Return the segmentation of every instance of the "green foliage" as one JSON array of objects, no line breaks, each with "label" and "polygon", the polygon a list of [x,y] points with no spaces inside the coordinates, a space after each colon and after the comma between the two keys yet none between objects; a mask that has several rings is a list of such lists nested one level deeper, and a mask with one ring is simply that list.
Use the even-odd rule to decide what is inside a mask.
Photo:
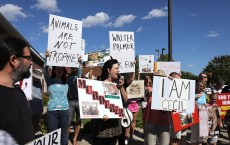
[{"label": "green foliage", "polygon": [[40,131],[43,133],[47,133],[48,132],[47,129],[46,123],[47,124],[46,120],[47,116],[47,113],[43,114],[42,115],[39,123]]},{"label": "green foliage", "polygon": [[142,115],[142,111],[140,108],[137,115],[136,123],[136,127],[139,128],[143,128],[143,124]]},{"label": "green foliage", "polygon": [[221,56],[218,56],[214,57],[211,61],[209,61],[207,66],[204,69],[205,72],[208,72],[209,76],[208,75],[209,79],[209,82],[212,83],[217,83],[215,84],[222,83],[229,83],[230,81],[230,55],[225,55]]},{"label": "green foliage", "polygon": [[43,106],[47,106],[49,98],[47,94],[44,94],[42,101],[43,101]]},{"label": "green foliage", "polygon": [[190,72],[187,72],[181,71],[182,77],[184,79],[197,80],[198,80],[198,76],[195,75]]}]

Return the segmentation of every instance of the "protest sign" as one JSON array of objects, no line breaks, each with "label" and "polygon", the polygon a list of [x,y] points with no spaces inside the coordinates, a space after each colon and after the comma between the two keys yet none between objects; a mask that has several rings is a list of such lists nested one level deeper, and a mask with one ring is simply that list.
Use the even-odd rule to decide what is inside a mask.
[{"label": "protest sign", "polygon": [[79,61],[78,61],[80,56],[83,57],[84,55],[84,51],[82,47],[82,38],[81,40],[82,34],[82,22],[80,21],[67,18],[54,15],[50,14],[49,19],[49,24],[48,43],[48,47],[49,55],[50,55],[47,59],[47,65],[52,66],[58,66],[75,67],[79,67]]},{"label": "protest sign", "polygon": [[118,90],[115,83],[104,82],[100,81],[78,78],[77,80],[78,86],[77,84],[78,90],[79,102],[80,114],[80,118],[84,119],[89,118],[103,118],[104,115],[106,115],[110,118],[122,118],[123,116],[123,106],[121,96],[119,88]]},{"label": "protest sign", "polygon": [[16,83],[15,84],[19,85],[23,92],[25,93],[27,100],[32,100],[32,66],[30,69],[31,76],[28,78],[22,80]]},{"label": "protest sign", "polygon": [[134,72],[135,70],[135,63],[134,65],[135,57],[135,53],[134,36],[134,32],[123,32],[115,31],[111,31],[109,32],[110,40],[110,56],[114,57],[113,58],[118,60],[119,64],[119,69],[120,73]]},{"label": "protest sign", "polygon": [[181,68],[181,63],[179,62],[157,62],[156,65],[157,63],[156,68],[156,70],[154,71],[161,70],[165,71],[168,76],[169,76],[171,72],[176,72],[180,74]]},{"label": "protest sign", "polygon": [[176,79],[176,78],[172,80],[166,77],[153,76],[153,80],[152,100],[152,102],[151,109],[162,110],[172,111],[173,110],[180,112],[194,113],[195,91],[195,82],[194,80],[180,79]]},{"label": "protest sign", "polygon": [[144,91],[145,93],[144,86],[144,80],[135,80],[129,85],[130,86],[126,88],[126,92],[128,93],[128,99],[137,98],[145,97],[144,96]]},{"label": "protest sign", "polygon": [[154,55],[139,55],[139,73],[153,73],[154,59]]},{"label": "protest sign", "polygon": [[206,107],[201,107],[203,108],[199,108],[199,136],[202,137],[207,137],[209,134],[208,119],[208,112]]},{"label": "protest sign", "polygon": [[220,107],[221,105],[221,111],[220,116],[221,114],[221,119],[225,119],[224,118],[228,110],[229,112],[230,109],[230,93],[220,93],[222,94],[218,94],[217,98],[217,102],[216,102]]},{"label": "protest sign", "polygon": [[35,141],[30,142],[27,144],[25,145],[61,145],[61,130],[60,128],[43,136],[34,140]]},{"label": "protest sign", "polygon": [[196,106],[194,112],[195,113],[188,113],[176,112],[172,112],[172,120],[173,122],[174,132],[177,132],[181,130],[185,129],[198,123],[199,123],[199,119],[198,110]]},{"label": "protest sign", "polygon": [[215,104],[207,106],[208,118],[208,124],[209,130],[209,134],[213,136],[213,135],[217,135],[220,134],[220,119],[221,121],[220,114],[221,110],[220,106],[216,105],[218,104]]}]

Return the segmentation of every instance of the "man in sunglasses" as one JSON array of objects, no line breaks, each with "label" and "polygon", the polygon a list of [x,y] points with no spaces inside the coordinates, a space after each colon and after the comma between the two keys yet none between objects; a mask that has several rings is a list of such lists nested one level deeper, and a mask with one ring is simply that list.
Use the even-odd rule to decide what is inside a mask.
[{"label": "man in sunglasses", "polygon": [[18,144],[26,144],[34,139],[34,134],[30,109],[25,95],[21,89],[15,86],[15,83],[26,78],[30,77],[31,57],[29,46],[29,44],[25,41],[15,37],[9,36],[4,39],[0,40],[0,99],[0,129],[8,132],[15,139]]}]

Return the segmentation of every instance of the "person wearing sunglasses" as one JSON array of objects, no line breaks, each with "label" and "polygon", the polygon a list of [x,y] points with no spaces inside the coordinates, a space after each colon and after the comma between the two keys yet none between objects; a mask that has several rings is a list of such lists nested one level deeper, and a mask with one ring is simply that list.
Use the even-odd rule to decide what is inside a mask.
[{"label": "person wearing sunglasses", "polygon": [[15,139],[18,144],[25,144],[33,140],[34,140],[34,132],[32,122],[32,118],[30,109],[28,103],[27,99],[24,93],[20,88],[15,86],[15,83],[26,78],[30,78],[31,58],[30,47],[27,42],[21,39],[11,36],[9,36],[4,39],[0,39],[0,55],[1,53],[0,62],[0,119],[0,130],[4,130],[10,134]]}]

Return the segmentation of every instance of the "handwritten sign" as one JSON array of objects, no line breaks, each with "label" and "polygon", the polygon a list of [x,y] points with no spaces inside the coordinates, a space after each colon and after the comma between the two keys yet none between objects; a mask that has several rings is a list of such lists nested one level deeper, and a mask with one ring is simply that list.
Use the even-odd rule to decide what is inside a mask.
[{"label": "handwritten sign", "polygon": [[176,78],[172,80],[166,77],[153,76],[153,81],[152,100],[151,110],[152,109],[161,110],[165,110],[170,111],[175,110],[178,112],[183,112],[192,113],[194,112],[195,96],[195,82],[194,80],[180,79],[176,79]]},{"label": "handwritten sign", "polygon": [[61,145],[61,141],[60,143],[61,137],[61,129],[58,129],[45,135],[39,138],[38,138],[35,140],[25,145]]},{"label": "handwritten sign", "polygon": [[181,69],[181,63],[179,62],[157,62],[156,71],[159,70],[164,70],[168,76],[169,76],[171,72],[175,72],[180,73]]},{"label": "handwritten sign", "polygon": [[134,32],[123,32],[115,31],[111,31],[109,32],[110,40],[110,54],[113,58],[118,60],[119,62],[119,69],[120,73],[134,72],[135,70],[135,63],[134,65],[135,57],[135,53],[134,36]]},{"label": "handwritten sign", "polygon": [[153,73],[154,59],[154,55],[139,55],[139,72],[142,73]]},{"label": "handwritten sign", "polygon": [[135,98],[139,98],[144,97],[144,91],[145,93],[144,86],[144,80],[134,80],[130,85],[130,86],[126,88],[126,92],[128,93],[128,99]]},{"label": "handwritten sign", "polygon": [[229,112],[230,109],[230,93],[220,93],[222,94],[218,94],[217,101],[216,103],[220,106],[221,106],[221,114],[220,112],[221,119],[225,119],[224,118],[228,110]]},{"label": "handwritten sign", "polygon": [[22,89],[26,96],[27,100],[32,100],[32,66],[30,70],[31,76],[30,77],[22,80],[16,83],[16,84],[20,85],[21,90]]},{"label": "handwritten sign", "polygon": [[123,106],[121,97],[120,90],[118,90],[115,83],[104,82],[100,81],[84,79],[78,78],[77,80],[78,86],[77,84],[78,90],[79,100],[80,114],[80,118],[84,119],[87,118],[103,118],[104,115],[106,115],[110,118],[122,118],[123,116]]},{"label": "handwritten sign", "polygon": [[199,123],[199,118],[198,109],[199,108],[195,107],[194,113],[188,113],[176,112],[172,112],[172,118],[174,130],[174,132],[177,132],[181,130],[185,129],[198,123]]},{"label": "handwritten sign", "polygon": [[50,14],[49,19],[49,23],[48,44],[48,50],[51,56],[47,58],[47,65],[54,66],[78,67],[79,67],[79,63],[78,61],[79,57],[84,55],[84,51],[82,48],[82,38],[81,40],[82,34],[82,22],[80,21],[75,20],[63,17],[57,16]]}]

